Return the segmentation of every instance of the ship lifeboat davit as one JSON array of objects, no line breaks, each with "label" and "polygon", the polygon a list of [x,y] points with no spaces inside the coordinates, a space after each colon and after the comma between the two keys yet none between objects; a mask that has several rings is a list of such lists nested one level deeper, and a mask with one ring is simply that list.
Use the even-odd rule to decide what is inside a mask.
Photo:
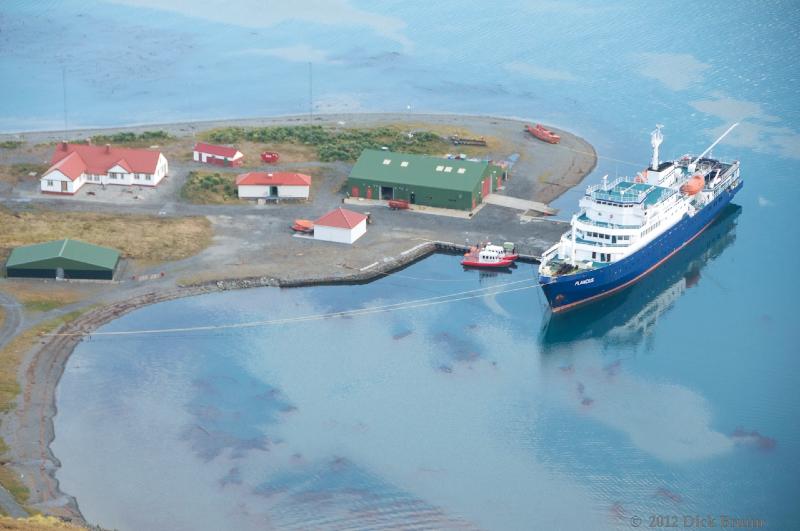
[{"label": "ship lifeboat davit", "polygon": [[681,186],[680,190],[681,192],[691,196],[696,194],[703,189],[705,183],[703,175],[696,174],[689,179],[686,183]]}]

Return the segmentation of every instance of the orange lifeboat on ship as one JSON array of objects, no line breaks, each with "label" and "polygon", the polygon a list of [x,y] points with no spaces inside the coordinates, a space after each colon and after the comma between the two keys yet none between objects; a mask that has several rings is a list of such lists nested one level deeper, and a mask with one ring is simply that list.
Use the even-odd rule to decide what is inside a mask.
[{"label": "orange lifeboat on ship", "polygon": [[688,195],[693,195],[697,194],[701,190],[702,190],[705,184],[705,181],[703,176],[699,174],[696,174],[688,180],[685,184],[681,186],[680,191]]}]

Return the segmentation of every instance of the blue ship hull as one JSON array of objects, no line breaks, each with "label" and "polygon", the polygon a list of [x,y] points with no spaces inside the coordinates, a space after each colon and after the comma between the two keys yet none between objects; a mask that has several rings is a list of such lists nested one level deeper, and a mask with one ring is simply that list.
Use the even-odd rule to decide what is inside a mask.
[{"label": "blue ship hull", "polygon": [[640,250],[621,260],[599,268],[573,274],[552,277],[540,276],[539,281],[552,310],[556,312],[567,310],[612,294],[631,285],[655,269],[700,235],[717,217],[744,184],[740,181],[736,186],[722,192],[711,202],[693,216],[686,216],[673,226]]}]

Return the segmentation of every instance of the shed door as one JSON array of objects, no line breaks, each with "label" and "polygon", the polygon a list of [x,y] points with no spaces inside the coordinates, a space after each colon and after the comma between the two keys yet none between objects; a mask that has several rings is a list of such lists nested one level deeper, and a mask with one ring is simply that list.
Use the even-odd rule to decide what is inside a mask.
[{"label": "shed door", "polygon": [[371,199],[372,197],[372,189],[371,187],[367,187],[366,192],[366,197],[367,199]]},{"label": "shed door", "polygon": [[491,177],[486,177],[488,178],[485,178],[482,184],[482,195],[484,198],[490,194]]},{"label": "shed door", "polygon": [[359,190],[358,186],[353,186],[351,189],[351,197],[355,197],[355,198],[359,197]]}]

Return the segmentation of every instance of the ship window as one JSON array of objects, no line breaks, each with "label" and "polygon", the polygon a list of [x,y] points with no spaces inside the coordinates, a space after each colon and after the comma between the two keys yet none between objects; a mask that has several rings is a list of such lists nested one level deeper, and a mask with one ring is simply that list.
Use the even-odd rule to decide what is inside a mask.
[{"label": "ship window", "polygon": [[451,166],[447,166],[446,168],[445,166],[444,172],[448,173],[452,171],[453,168]]},{"label": "ship window", "polygon": [[404,162],[401,162],[400,166],[403,167],[407,167],[409,163],[406,161],[402,161]]},{"label": "ship window", "polygon": [[465,168],[459,168],[456,173],[463,174],[467,171],[466,170]]},{"label": "ship window", "polygon": [[592,258],[593,260],[596,259],[596,255],[597,253],[593,251],[592,254]]},{"label": "ship window", "polygon": [[444,167],[443,165],[437,165],[435,171],[439,172],[443,171]]},{"label": "ship window", "polygon": [[383,165],[389,165],[391,163],[391,159],[384,159],[383,161]]}]

